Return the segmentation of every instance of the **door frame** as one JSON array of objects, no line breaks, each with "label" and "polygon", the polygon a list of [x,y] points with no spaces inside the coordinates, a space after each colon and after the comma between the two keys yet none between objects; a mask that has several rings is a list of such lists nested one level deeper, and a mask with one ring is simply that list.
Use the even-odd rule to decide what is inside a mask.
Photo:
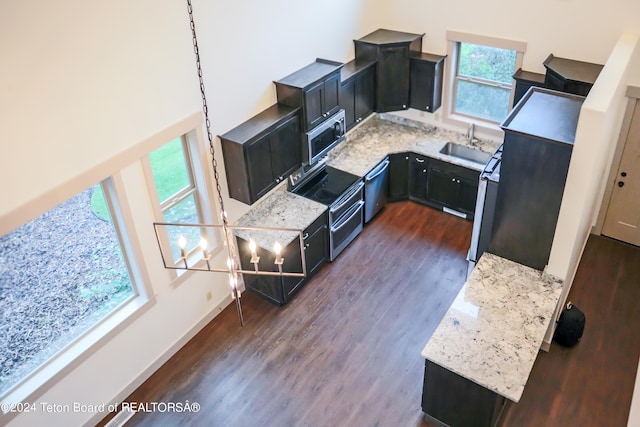
[{"label": "door frame", "polygon": [[597,220],[592,230],[593,234],[602,235],[602,231],[606,215],[608,210],[615,185],[617,181],[617,174],[620,164],[627,139],[630,130],[633,114],[637,104],[640,109],[640,87],[632,86],[627,86],[626,95],[628,100],[619,136],[612,161],[609,171],[605,188]]}]

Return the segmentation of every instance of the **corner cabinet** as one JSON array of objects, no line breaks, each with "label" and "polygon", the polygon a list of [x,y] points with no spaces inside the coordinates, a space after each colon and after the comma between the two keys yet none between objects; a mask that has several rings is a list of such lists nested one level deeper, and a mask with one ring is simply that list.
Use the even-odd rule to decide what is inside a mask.
[{"label": "corner cabinet", "polygon": [[303,131],[307,132],[312,129],[339,110],[339,102],[340,70],[343,64],[338,62],[321,59],[317,59],[315,62],[275,82],[278,104],[294,107],[301,107],[301,114]]},{"label": "corner cabinet", "polygon": [[410,59],[412,55],[418,55],[422,49],[422,38],[424,34],[413,34],[383,29],[379,29],[354,42],[355,46],[355,59],[363,61],[376,61],[375,92],[375,107],[377,112],[383,112],[409,109],[410,65]]},{"label": "corner cabinet", "polygon": [[442,96],[444,65],[445,56],[422,53],[411,57],[410,62],[410,107],[429,112],[434,112],[442,105]]},{"label": "corner cabinet", "polygon": [[371,61],[362,61],[354,60],[344,65],[341,71],[341,82],[339,94],[339,104],[341,108],[345,110],[345,123],[348,130],[365,119],[374,112],[374,104],[375,62]]},{"label": "corner cabinet", "polygon": [[239,126],[220,136],[230,197],[248,204],[252,204],[301,166],[300,147],[300,122],[298,116],[298,109],[276,104],[260,113]]},{"label": "corner cabinet", "polygon": [[546,88],[583,96],[587,96],[591,88],[601,72],[603,65],[557,57],[550,53],[543,63],[546,69],[544,84]]}]

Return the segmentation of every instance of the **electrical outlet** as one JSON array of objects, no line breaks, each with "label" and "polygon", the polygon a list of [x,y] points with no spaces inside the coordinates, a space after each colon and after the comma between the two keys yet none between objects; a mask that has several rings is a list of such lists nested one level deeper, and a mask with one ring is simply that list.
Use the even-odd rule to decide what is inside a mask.
[{"label": "electrical outlet", "polygon": [[208,291],[206,294],[206,301],[210,301],[212,299],[212,295],[211,291]]}]

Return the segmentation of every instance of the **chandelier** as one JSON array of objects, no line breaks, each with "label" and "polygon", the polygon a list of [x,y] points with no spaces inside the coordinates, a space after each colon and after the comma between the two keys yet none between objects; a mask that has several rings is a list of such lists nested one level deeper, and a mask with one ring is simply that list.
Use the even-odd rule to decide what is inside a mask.
[{"label": "chandelier", "polygon": [[[216,190],[218,206],[221,218],[221,224],[196,224],[168,222],[157,222],[153,223],[164,266],[166,269],[217,272],[228,273],[231,290],[231,297],[235,302],[240,325],[244,326],[241,303],[241,293],[244,288],[244,275],[277,275],[283,277],[306,277],[306,267],[303,236],[302,230],[289,228],[234,226],[229,224],[223,200],[217,161],[215,153],[201,64],[191,1],[187,0],[187,6],[202,100],[202,108],[204,116]],[[275,252],[274,270],[261,269],[256,242],[251,238],[248,243],[250,256],[249,262],[253,268],[249,269],[243,269],[236,241],[236,234],[239,230],[247,234],[265,232],[282,232],[297,233],[297,238],[300,254],[302,272],[289,272],[283,271],[284,258],[281,244],[276,241],[271,249]],[[199,244],[200,254],[197,250],[186,252],[187,238],[182,234],[176,239],[180,254],[177,260],[172,251],[163,249],[161,236],[173,235],[167,231],[174,227],[193,230],[187,235],[192,236],[200,235]],[[225,267],[216,267],[213,263],[209,249],[209,239],[221,232],[227,256]]]}]

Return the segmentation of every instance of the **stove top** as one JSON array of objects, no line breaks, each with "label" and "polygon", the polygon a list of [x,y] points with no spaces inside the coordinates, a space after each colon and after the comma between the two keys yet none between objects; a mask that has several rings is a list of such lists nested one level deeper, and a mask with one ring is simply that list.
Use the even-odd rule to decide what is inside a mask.
[{"label": "stove top", "polygon": [[330,205],[336,201],[347,189],[360,180],[360,177],[329,166],[324,166],[316,172],[305,182],[299,186],[291,189],[293,193],[326,205]]}]

